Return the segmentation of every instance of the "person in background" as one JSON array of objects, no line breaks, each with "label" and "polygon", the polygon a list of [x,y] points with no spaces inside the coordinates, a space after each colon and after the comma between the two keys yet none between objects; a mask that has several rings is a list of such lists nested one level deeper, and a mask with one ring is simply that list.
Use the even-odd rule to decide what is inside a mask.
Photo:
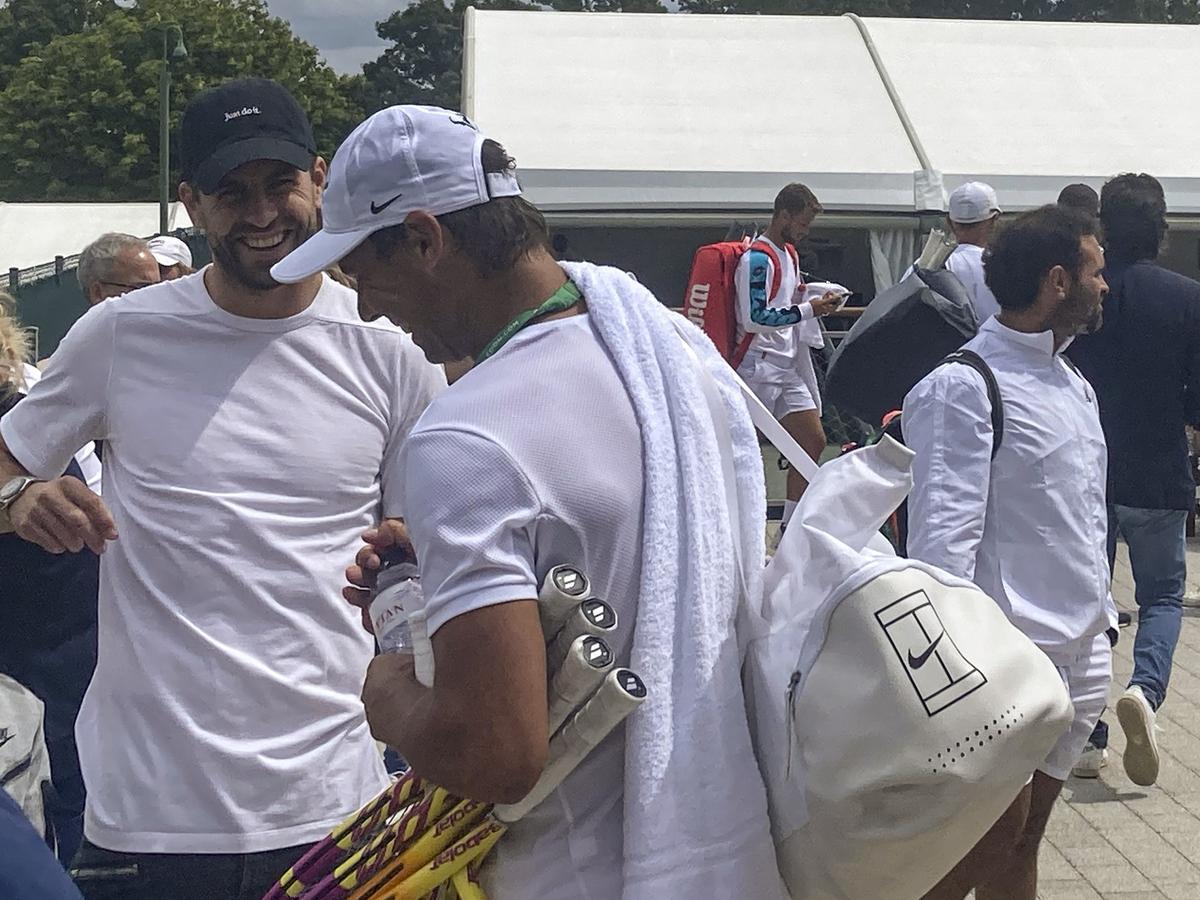
[{"label": "person in background", "polygon": [[161,281],[166,281],[192,274],[194,270],[191,250],[183,240],[172,236],[159,235],[147,241],[148,247],[158,266]]},{"label": "person in background", "polygon": [[[96,663],[99,561],[90,548],[57,555],[13,534],[11,528],[0,526],[0,671],[22,684],[45,704],[44,731],[54,792],[46,801],[46,811],[54,827],[61,862],[68,864],[81,844],[86,793],[75,738],[75,722]],[[32,385],[28,373],[41,374],[28,363],[27,335],[15,317],[5,312],[4,295],[0,293],[0,422],[24,397]],[[61,474],[83,481],[84,476],[78,462],[70,460]]]},{"label": "person in background", "polygon": [[1111,648],[1106,631],[1115,621],[1106,551],[1105,477],[1107,457],[1095,394],[1086,380],[1061,354],[1074,337],[1098,326],[1106,287],[1095,221],[1075,211],[1048,206],[1021,216],[996,237],[985,257],[985,277],[1001,308],[964,347],[982,357],[994,374],[1004,406],[1004,437],[993,459],[992,411],[983,375],[967,365],[939,366],[908,393],[903,408],[904,436],[915,454],[909,512],[908,555],[978,584],[1059,669],[1074,705],[1075,719],[1013,806],[1023,823],[1014,845],[1009,834],[992,832],[929,897],[938,900],[961,900],[974,887],[977,900],[1036,900],[1038,849],[1055,802],[1105,706],[1111,675]]},{"label": "person in background", "polygon": [[[814,193],[804,184],[795,183],[785,186],[776,197],[771,222],[755,242],[765,244],[772,252],[753,246],[740,258],[735,275],[739,345],[748,332],[754,336],[737,371],[754,393],[814,460],[819,460],[827,445],[821,421],[821,400],[811,350],[825,346],[818,319],[834,312],[841,305],[841,297],[833,291],[811,301],[797,302],[798,291],[804,293],[795,244],[805,239],[822,207]],[[785,528],[807,484],[798,471],[789,468],[787,479],[787,496],[781,525]],[[771,292],[778,279],[778,290]]]},{"label": "person in background", "polygon": [[106,299],[119,296],[146,286],[157,283],[161,280],[159,266],[145,241],[131,235],[120,233],[106,233],[92,242],[80,254],[77,271],[77,278],[89,305],[94,306]]},{"label": "person in background", "polygon": [[968,182],[955,189],[950,195],[948,203],[948,220],[958,245],[946,260],[945,268],[956,275],[965,287],[980,324],[1000,311],[1000,306],[985,280],[982,255],[995,234],[999,216],[1001,212],[995,192],[991,186],[981,182]]},{"label": "person in background", "polygon": [[[101,551],[99,666],[80,712],[76,733],[88,790],[84,844],[75,860],[76,881],[89,899],[257,900],[305,849],[388,783],[378,747],[371,737],[358,694],[375,646],[339,595],[341,569],[367,526],[400,516],[400,449],[408,432],[445,380],[403,333],[390,324],[361,322],[354,293],[318,272],[294,285],[279,285],[269,269],[317,230],[326,174],[305,112],[285,87],[264,79],[243,79],[208,89],[192,98],[180,126],[181,200],[213,250],[213,264],[195,274],[137,290],[117,302],[97,304],[71,327],[38,385],[0,421],[0,518],[51,553]],[[104,500],[62,473],[75,450],[89,439],[106,440]]]},{"label": "person in background", "polygon": [[[1117,702],[1116,713],[1126,737],[1124,768],[1133,783],[1147,787],[1157,780],[1160,761],[1155,732],[1156,713],[1166,698],[1175,647],[1179,639],[1186,574],[1186,520],[1196,501],[1185,427],[1196,419],[1195,405],[1200,396],[1200,283],[1159,266],[1156,261],[1167,230],[1165,194],[1158,180],[1146,174],[1122,174],[1102,188],[1100,216],[1106,251],[1106,276],[1111,290],[1104,303],[1104,324],[1094,335],[1082,336],[1069,353],[1097,390],[1108,449],[1108,557],[1112,565],[1119,536],[1128,544],[1139,613],[1134,648],[1134,669],[1127,689]],[[1096,778],[1107,757],[1107,726],[1100,722],[1075,774]]]},{"label": "person in background", "polygon": [[1058,197],[1057,204],[1061,207],[1074,209],[1094,219],[1099,217],[1100,209],[1100,198],[1094,188],[1084,183],[1073,183],[1063,188]]}]

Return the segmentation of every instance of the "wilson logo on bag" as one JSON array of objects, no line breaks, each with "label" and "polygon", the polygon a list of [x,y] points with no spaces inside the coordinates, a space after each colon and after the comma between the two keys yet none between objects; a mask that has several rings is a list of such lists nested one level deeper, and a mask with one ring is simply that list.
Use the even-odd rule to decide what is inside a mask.
[{"label": "wilson logo on bag", "polygon": [[[749,348],[754,335],[748,332],[738,341],[737,304],[735,276],[740,258],[751,249],[766,253],[773,262],[774,270],[770,296],[773,300],[779,290],[782,279],[782,271],[778,255],[770,245],[760,241],[741,240],[721,242],[700,247],[695,254],[684,298],[684,314],[707,334],[723,357],[735,368],[740,364]],[[798,263],[794,248],[789,245],[787,249],[794,263]]]}]

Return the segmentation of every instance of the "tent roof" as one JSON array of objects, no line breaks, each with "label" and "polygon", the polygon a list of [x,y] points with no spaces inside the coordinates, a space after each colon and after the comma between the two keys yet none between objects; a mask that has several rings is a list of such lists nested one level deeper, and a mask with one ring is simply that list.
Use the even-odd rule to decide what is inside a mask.
[{"label": "tent roof", "polygon": [[[10,268],[25,269],[53,262],[56,256],[75,256],[103,233],[122,232],[142,237],[151,236],[158,232],[159,206],[155,203],[16,203],[0,202],[0,272],[7,272]],[[169,220],[172,230],[193,227],[186,210],[181,203],[172,203],[169,209]]]},{"label": "tent roof", "polygon": [[[807,182],[830,210],[903,213],[942,206],[945,190],[970,178],[990,181],[1007,209],[1027,208],[1052,201],[1069,181],[1087,181],[1098,187],[1117,171],[1150,171],[1162,177],[1173,213],[1200,214],[1200,130],[1180,115],[1200,101],[1200,30],[1194,27],[788,16],[726,16],[468,11],[464,55],[464,109],[516,156],[528,194],[547,211],[728,210],[769,207],[780,185],[795,179]],[[915,173],[924,168],[917,146],[943,180],[925,191]],[[912,130],[907,133],[900,109],[907,112]]]}]

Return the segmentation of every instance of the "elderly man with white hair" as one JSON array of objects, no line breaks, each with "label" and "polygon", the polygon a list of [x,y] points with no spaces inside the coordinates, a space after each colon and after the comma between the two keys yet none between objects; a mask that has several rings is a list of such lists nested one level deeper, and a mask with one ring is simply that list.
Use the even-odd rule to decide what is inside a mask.
[{"label": "elderly man with white hair", "polygon": [[77,277],[89,306],[94,306],[106,299],[124,294],[160,281],[159,266],[145,241],[132,235],[120,233],[107,233],[98,238],[84,249],[80,255],[77,272]]}]

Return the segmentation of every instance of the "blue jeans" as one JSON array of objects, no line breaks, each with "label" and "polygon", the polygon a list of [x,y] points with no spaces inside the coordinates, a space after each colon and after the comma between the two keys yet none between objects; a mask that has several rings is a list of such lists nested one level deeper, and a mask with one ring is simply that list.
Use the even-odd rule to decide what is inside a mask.
[{"label": "blue jeans", "polygon": [[[1170,677],[1173,655],[1180,634],[1186,575],[1186,510],[1156,510],[1110,505],[1109,510],[1108,549],[1110,566],[1114,563],[1118,536],[1124,536],[1128,546],[1139,613],[1134,648],[1134,670],[1129,684],[1141,687],[1152,707],[1157,710],[1165,700]],[[1101,720],[1093,734],[1092,745],[1099,747],[1107,747],[1107,725]]]}]

